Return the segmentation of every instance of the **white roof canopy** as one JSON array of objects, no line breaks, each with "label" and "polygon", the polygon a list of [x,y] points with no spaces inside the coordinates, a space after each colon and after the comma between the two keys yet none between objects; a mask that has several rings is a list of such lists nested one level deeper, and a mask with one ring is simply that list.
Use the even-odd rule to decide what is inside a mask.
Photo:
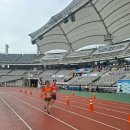
[{"label": "white roof canopy", "polygon": [[130,37],[130,0],[73,0],[69,6],[59,13],[51,18],[48,23],[41,28],[31,34],[30,35],[32,39],[32,43],[34,44],[36,43],[42,53],[54,49],[62,49],[70,51],[73,51],[85,46],[89,45],[98,44],[113,44],[121,41]]}]

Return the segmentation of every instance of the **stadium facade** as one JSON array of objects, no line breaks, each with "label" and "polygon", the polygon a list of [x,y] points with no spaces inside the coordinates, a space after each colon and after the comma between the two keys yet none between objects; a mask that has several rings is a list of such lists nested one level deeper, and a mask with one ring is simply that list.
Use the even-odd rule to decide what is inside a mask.
[{"label": "stadium facade", "polygon": [[[47,79],[52,81],[55,77],[60,85],[73,85],[92,86],[100,86],[100,88],[106,87],[112,89],[117,87],[118,80],[125,79],[130,79],[129,66],[129,61],[124,58],[129,58],[130,54],[130,40],[124,40],[130,37],[130,0],[73,0],[65,9],[54,16],[42,27],[33,33],[29,34],[31,38],[32,44],[37,44],[38,49],[41,54],[37,55],[33,54],[23,54],[25,55],[17,54],[0,54],[0,62],[1,66],[0,75],[0,79],[1,85],[14,86],[29,86],[33,85],[38,86],[38,82],[43,82]],[[75,51],[82,47],[97,44],[103,44],[107,46],[101,46],[97,48],[88,49],[80,51]],[[63,49],[67,51],[63,53],[44,53],[55,49]],[[78,69],[80,71],[75,71]]]}]

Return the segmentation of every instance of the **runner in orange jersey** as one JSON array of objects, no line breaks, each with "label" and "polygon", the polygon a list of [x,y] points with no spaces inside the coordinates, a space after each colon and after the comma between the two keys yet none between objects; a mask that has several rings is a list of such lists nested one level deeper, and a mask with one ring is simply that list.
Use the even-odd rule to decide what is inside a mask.
[{"label": "runner in orange jersey", "polygon": [[47,81],[46,80],[45,85],[42,89],[42,90],[44,97],[44,108],[49,115],[50,113],[49,108],[50,102],[51,104],[52,93],[52,89],[50,85],[50,83],[51,82]]}]

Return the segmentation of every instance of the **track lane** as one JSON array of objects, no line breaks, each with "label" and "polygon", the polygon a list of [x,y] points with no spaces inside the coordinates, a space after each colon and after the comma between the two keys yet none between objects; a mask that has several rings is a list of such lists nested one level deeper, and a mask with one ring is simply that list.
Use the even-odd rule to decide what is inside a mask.
[{"label": "track lane", "polygon": [[[46,130],[50,130],[54,129],[58,130],[62,129],[63,130],[79,130],[74,128],[69,127],[66,125],[62,123],[57,121],[56,119],[52,118],[46,114],[44,114],[44,112],[41,108],[41,111],[36,110],[22,102],[19,101],[6,95],[7,96],[3,96],[3,99],[6,100],[7,103],[18,113],[19,113],[24,120],[31,126],[33,130],[41,130],[45,129]],[[20,128],[19,130],[21,130]]]},{"label": "track lane", "polygon": [[[114,109],[109,108],[105,108],[101,107],[95,105],[95,102],[94,105],[94,110],[98,113],[102,113],[113,116],[119,118],[124,119],[122,120],[127,120],[129,113],[127,113],[124,111],[118,111]],[[87,111],[88,107],[89,103],[83,103],[79,101],[78,101],[74,98],[73,100],[70,96],[70,104],[75,106],[79,106],[85,109],[85,107]],[[59,94],[58,96],[58,100],[55,102],[61,101],[59,102],[64,102],[65,104],[65,98],[63,97],[59,97]],[[37,95],[33,95],[34,98],[35,96],[35,98],[39,100],[39,97]],[[27,95],[23,95],[26,96],[28,96]],[[30,97],[32,97],[32,96],[30,96],[28,95]]]},{"label": "track lane", "polygon": [[[63,111],[61,112],[63,113],[60,114],[62,116],[61,114],[62,114],[63,114],[64,111],[67,116],[68,113],[73,114],[70,116],[74,115],[72,116],[76,115],[79,116],[78,119],[79,121],[81,117],[85,119],[82,119],[85,120],[87,119],[88,120],[88,119],[92,121],[93,122],[95,122],[94,125],[95,123],[94,127],[96,125],[96,130],[97,128],[98,130],[97,126],[98,122],[100,125],[104,125],[108,127],[104,128],[104,129],[108,129],[106,128],[109,127],[109,130],[112,129],[119,129],[121,128],[117,128],[110,125],[108,125],[104,123],[97,120],[92,119],[84,116],[76,113],[72,111],[64,109],[65,108],[59,107],[57,108]],[[27,103],[28,101],[32,103],[34,102],[34,101],[31,101],[26,98],[24,98],[25,101],[26,99]],[[37,103],[37,106],[39,106],[39,103]],[[34,99],[35,101],[35,102],[36,104],[36,99]],[[21,96],[21,99],[23,99],[23,98]],[[58,113],[60,113],[59,110],[58,111]],[[89,128],[92,129],[92,128],[93,127]],[[40,102],[39,100],[38,102]],[[87,126],[86,128],[88,128]],[[101,130],[101,128],[99,129]],[[54,114],[54,113],[53,112],[53,114]],[[57,116],[58,116],[58,115],[57,114]],[[76,122],[76,119],[75,120]],[[84,121],[82,121],[82,122],[83,122]],[[89,124],[90,126],[90,123]],[[87,122],[88,122],[88,121],[87,121]],[[95,128],[94,128],[94,129],[95,129]]]},{"label": "track lane", "polygon": [[[81,109],[80,109],[76,107],[70,106],[69,110],[70,108],[70,112],[71,111],[79,114],[85,116],[94,120],[96,120],[109,125],[120,129],[123,130],[130,129],[130,125],[128,124],[127,120],[123,121],[125,120],[120,120],[115,118],[104,116],[106,115],[103,115],[93,112],[92,113],[88,111]],[[57,102],[56,105],[58,108],[61,108],[65,109],[65,105],[62,103]]]},{"label": "track lane", "polygon": [[8,105],[5,101],[5,99],[4,101],[1,95],[0,96],[0,130],[32,130],[31,127],[30,127],[25,123],[27,122],[25,122],[21,119],[22,118],[18,116]]},{"label": "track lane", "polygon": [[[37,92],[36,88],[33,88],[29,89],[31,88],[19,87],[1,87],[0,91],[1,90],[3,92],[5,92],[9,91],[14,93],[15,92],[21,93],[20,92],[21,89],[23,94],[26,89],[29,93],[30,89],[31,91],[32,89],[33,95],[35,95],[41,92],[41,88],[40,90],[39,88]],[[127,103],[115,101],[111,101],[103,99],[95,99],[96,102],[104,104],[109,105],[109,104],[117,107],[121,107],[130,109],[130,103]],[[90,98],[78,96],[77,95],[73,96],[69,94],[58,93],[58,95],[63,95],[61,96],[65,95],[64,96],[68,95],[72,97],[76,97],[77,99],[80,98],[85,100],[86,102],[86,98],[88,100],[90,100]],[[122,95],[121,95],[122,97],[124,96]]]},{"label": "track lane", "polygon": [[[124,114],[125,113],[119,113],[115,111],[114,112],[112,111],[111,113],[111,111],[107,109],[105,114],[104,112],[105,111],[101,109],[101,113],[99,110],[98,112],[96,108],[95,111],[95,112],[99,114],[109,116],[107,117],[120,118],[122,120],[126,121],[126,119],[128,115],[128,113]],[[77,107],[83,109],[84,110],[88,110],[88,104],[78,102],[70,100],[71,104],[71,106]],[[65,100],[58,97],[58,101],[57,99],[56,102],[60,102],[61,104],[61,102],[65,103]],[[34,97],[39,100],[39,97],[36,95],[30,96],[28,95],[30,97]],[[22,95],[26,97],[27,95]],[[124,119],[123,117],[124,115]],[[85,106],[82,106],[83,105]],[[113,114],[115,115],[112,115]]]},{"label": "track lane", "polygon": [[[95,103],[96,106],[99,107],[101,106],[105,108],[112,109],[113,108],[114,110],[114,108],[118,111],[126,111],[126,113],[130,113],[130,104],[126,103],[111,101],[98,99],[94,99]],[[76,97],[76,101],[80,101],[80,103],[89,103],[89,102],[91,98],[77,96],[73,96],[68,94],[58,93],[58,98],[62,98],[63,99],[64,98],[65,99],[67,95],[71,98],[71,100],[75,99]],[[35,91],[33,91],[33,95],[35,95],[36,97]],[[40,91],[39,92],[40,94]]]},{"label": "track lane", "polygon": [[[118,127],[123,130],[126,130],[127,128],[130,129],[130,125],[128,124],[127,117],[125,118],[127,119],[117,118],[119,117],[115,118],[110,116],[109,117],[105,115],[102,114],[102,115],[98,113],[94,112],[92,113],[88,111],[85,109],[81,109],[81,106],[80,108],[78,107],[79,105],[77,102],[77,107],[75,107],[71,105],[70,106],[69,108],[68,106],[69,110],[69,111],[74,112],[81,115],[85,116],[94,120],[96,120],[106,124],[110,124],[110,125],[115,127],[118,128]],[[61,108],[65,110],[66,108],[65,104],[63,103],[65,102],[59,102],[59,100],[55,103],[58,108],[58,109],[62,109]],[[33,100],[40,102],[38,99],[33,98]],[[25,97],[28,98],[32,98],[30,97]]]},{"label": "track lane", "polygon": [[[114,116],[113,113],[116,113],[115,116],[119,115],[120,116],[119,118],[121,117],[122,118],[123,117],[124,119],[127,119],[127,115],[129,111],[126,110],[129,110],[129,105],[128,104],[125,104],[123,105],[123,103],[120,104],[120,103],[115,103],[115,102],[114,103],[110,101],[110,104],[109,103],[107,104],[107,101],[105,101],[105,104],[103,99],[103,103],[99,103],[100,100],[97,99],[95,101],[96,104],[101,105],[99,107],[95,108],[96,112],[98,109],[99,111],[101,110],[104,111],[104,109],[102,109],[102,107],[100,107],[102,105],[103,107],[106,108],[106,111],[108,112],[109,115],[111,113]],[[71,105],[73,104],[74,106],[71,106],[72,108],[71,109],[73,109],[73,107],[75,108],[74,106],[77,106],[77,104],[76,103],[78,103],[79,104],[80,103],[80,106],[82,108],[82,104],[84,107],[83,108],[86,108],[87,110],[88,104],[86,103],[87,101],[86,101],[86,98],[83,98],[83,97],[78,97],[78,96],[71,96],[69,95],[72,98],[70,100]],[[56,102],[56,105],[60,105],[58,106],[59,107],[59,109],[62,109],[62,106],[64,110],[64,108],[63,105],[65,101],[66,94],[65,96],[63,94],[61,94],[61,97],[58,95],[58,101]],[[11,91],[11,93],[10,93],[11,95],[15,95],[16,94],[16,95],[19,94],[19,90],[16,91],[14,88],[15,91]],[[29,97],[33,97],[34,98],[35,97],[36,100],[36,97],[39,99],[37,95],[34,96],[34,92],[33,95],[31,96],[28,94],[23,96],[29,96]],[[8,95],[7,88],[6,91],[3,91],[5,95]],[[117,106],[119,109],[118,110],[115,110]],[[110,109],[112,107],[113,110],[115,111],[111,111],[111,109]],[[112,107],[112,105],[116,105],[116,106]],[[89,102],[89,99],[87,98],[88,102]],[[82,103],[81,102],[80,100],[82,99]],[[124,117],[122,115],[126,115]],[[20,94],[23,95],[23,93]],[[75,101],[75,98],[76,98],[76,101]],[[107,107],[110,107],[110,108],[107,108]],[[64,97],[62,98],[62,96]],[[99,102],[97,103],[97,101]],[[78,110],[76,109],[76,111]],[[70,111],[70,110],[67,110]],[[94,105],[96,105],[94,104]],[[8,90],[9,90],[9,89]],[[3,94],[2,94],[3,95]],[[78,97],[78,98],[77,97]],[[80,102],[79,101],[80,101]],[[109,102],[109,101],[108,101]],[[60,102],[60,103],[59,103]],[[87,104],[87,105],[86,104]],[[103,104],[103,105],[102,105]],[[61,106],[60,106],[61,105]],[[123,107],[124,107],[124,108]],[[127,111],[127,112],[126,112]],[[106,113],[106,112],[105,112]],[[120,113],[121,112],[121,113]],[[120,115],[121,115],[121,116]],[[125,130],[126,130],[126,129]]]},{"label": "track lane", "polygon": [[[98,99],[94,99],[95,105],[98,106],[102,106],[106,108],[114,108],[112,109],[116,108],[116,110],[117,110],[121,111],[119,110],[123,111],[123,110],[127,112],[130,112],[130,104],[126,106],[126,105],[121,104],[123,103],[113,103],[115,102],[111,103],[113,102],[109,103],[111,101],[107,101],[107,100],[103,102],[102,102],[99,100]],[[80,103],[89,103],[89,102],[91,98],[88,98],[76,96],[69,95],[69,96],[71,99],[72,100],[80,101]],[[62,98],[63,99],[64,98],[65,100],[66,96],[65,94],[58,94],[58,98]]]},{"label": "track lane", "polygon": [[[124,109],[116,107],[117,106],[112,107],[107,105],[108,106],[104,106],[101,104],[97,104],[99,103],[95,100],[93,100],[95,108],[98,110],[100,109],[107,110],[120,113],[128,115],[130,113],[130,109],[126,109],[128,110],[125,109],[124,111]],[[77,103],[88,106],[89,105],[89,101],[87,98],[86,101],[83,101],[82,98],[78,99],[76,98],[78,97],[73,96],[69,96],[70,100],[70,102],[75,103],[79,102]],[[65,100],[66,96],[59,96],[58,94],[58,99],[60,99]]]},{"label": "track lane", "polygon": [[[127,113],[124,111],[118,111],[114,109],[108,108],[99,107],[94,104],[96,103],[93,103],[94,107],[94,111],[103,113],[111,115],[124,119],[126,119],[126,117],[127,117],[129,113]],[[85,103],[87,104],[79,102],[72,100],[74,101],[70,100],[70,104],[77,106],[81,106],[80,107],[88,109],[89,104]],[[58,99],[58,101],[64,102],[64,100],[62,99]]]}]

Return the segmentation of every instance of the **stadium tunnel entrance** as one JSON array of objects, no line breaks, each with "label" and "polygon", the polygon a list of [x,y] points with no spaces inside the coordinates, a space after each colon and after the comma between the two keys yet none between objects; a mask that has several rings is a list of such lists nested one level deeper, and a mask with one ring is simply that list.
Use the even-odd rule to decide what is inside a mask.
[{"label": "stadium tunnel entrance", "polygon": [[33,87],[31,86],[36,87],[38,86],[38,79],[30,79],[30,86]]},{"label": "stadium tunnel entrance", "polygon": [[33,79],[35,78],[31,79],[25,79],[24,82],[24,86],[30,87],[34,87],[34,88],[38,87],[38,79]]}]

